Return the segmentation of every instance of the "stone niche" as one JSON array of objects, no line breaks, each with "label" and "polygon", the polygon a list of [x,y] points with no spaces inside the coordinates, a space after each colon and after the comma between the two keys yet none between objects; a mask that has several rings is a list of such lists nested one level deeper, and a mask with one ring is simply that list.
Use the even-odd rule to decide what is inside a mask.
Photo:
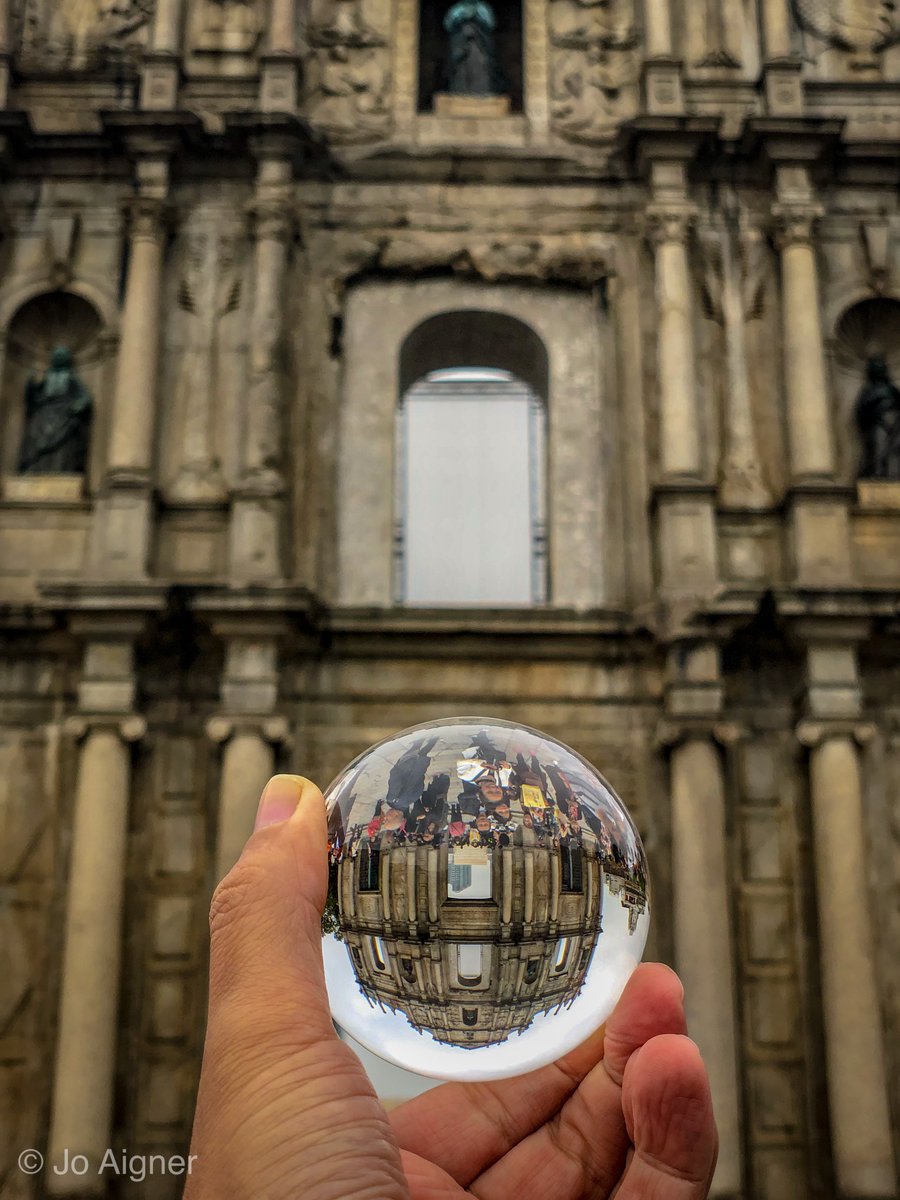
[{"label": "stone niche", "polygon": [[[350,295],[344,320],[346,355],[341,404],[338,494],[338,602],[347,605],[392,605],[392,551],[397,518],[392,483],[396,468],[398,414],[401,395],[425,373],[443,367],[473,366],[503,368],[528,382],[547,407],[547,476],[550,605],[587,611],[614,602],[621,583],[615,550],[624,540],[619,524],[621,482],[616,413],[608,393],[612,372],[601,347],[606,345],[590,295],[576,290],[548,292],[524,286],[493,286],[436,280],[361,284]],[[598,478],[597,463],[605,464]]]},{"label": "stone niche", "polygon": [[[7,500],[43,502],[78,501],[96,480],[100,464],[98,453],[98,398],[104,394],[109,346],[103,335],[103,322],[95,307],[86,299],[70,291],[58,290],[38,294],[21,305],[10,321],[5,340],[5,357],[2,373],[2,426],[0,430],[0,469],[4,482],[3,493]],[[72,351],[75,372],[94,400],[85,473],[19,473],[18,462],[25,424],[25,392],[29,378],[41,378],[47,369],[53,349],[62,345]]]},{"label": "stone niche", "polygon": [[142,48],[146,43],[155,0],[119,0],[103,3],[87,3],[83,0],[25,0],[20,14],[21,30],[18,66],[27,71],[96,71],[129,64],[136,66]]}]

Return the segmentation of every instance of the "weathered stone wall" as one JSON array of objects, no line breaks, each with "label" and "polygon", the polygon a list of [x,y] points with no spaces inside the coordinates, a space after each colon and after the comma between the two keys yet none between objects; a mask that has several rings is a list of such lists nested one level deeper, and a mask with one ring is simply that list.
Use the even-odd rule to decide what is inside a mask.
[{"label": "weathered stone wall", "polygon": [[[899,17],[874,3],[523,0],[521,111],[420,112],[417,0],[136,0],[100,7],[68,0],[0,0],[0,620],[0,1197],[41,1197],[48,1182],[16,1171],[19,1150],[184,1149],[203,1032],[207,898],[247,837],[261,782],[281,766],[326,782],[369,742],[430,717],[477,710],[547,729],[600,766],[636,815],[654,872],[651,954],[676,964],[686,982],[691,1029],[710,1064],[722,1138],[716,1195],[767,1200],[896,1197],[900,1063],[900,712],[897,702],[900,484],[856,479],[860,450],[853,414],[867,357],[881,352],[900,374]],[[547,351],[551,526],[549,604],[531,611],[432,611],[395,606],[390,587],[396,406],[402,341],[426,318],[459,307],[509,315],[529,326]],[[63,341],[95,403],[85,475],[17,475],[26,381]],[[113,1191],[174,1198],[178,1181],[155,1179]]]}]

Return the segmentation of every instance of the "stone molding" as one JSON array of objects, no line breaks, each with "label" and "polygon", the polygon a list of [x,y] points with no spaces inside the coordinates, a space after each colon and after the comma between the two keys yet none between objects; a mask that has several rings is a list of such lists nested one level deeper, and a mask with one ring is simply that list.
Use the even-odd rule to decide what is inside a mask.
[{"label": "stone molding", "polygon": [[800,744],[807,748],[812,749],[833,738],[851,738],[858,746],[863,747],[873,740],[877,732],[877,727],[874,722],[834,719],[815,719],[803,718],[795,728],[795,735]]},{"label": "stone molding", "polygon": [[134,744],[142,740],[147,733],[148,723],[144,716],[137,714],[81,714],[68,717],[64,723],[64,731],[70,737],[80,742],[90,733],[96,730],[108,730],[118,733],[122,740],[129,744]]},{"label": "stone molding", "polygon": [[288,746],[292,744],[291,726],[287,717],[278,715],[260,715],[255,717],[242,714],[238,715],[216,715],[209,718],[205,725],[206,736],[215,744],[222,746],[237,734],[247,732],[255,734],[273,746]]}]

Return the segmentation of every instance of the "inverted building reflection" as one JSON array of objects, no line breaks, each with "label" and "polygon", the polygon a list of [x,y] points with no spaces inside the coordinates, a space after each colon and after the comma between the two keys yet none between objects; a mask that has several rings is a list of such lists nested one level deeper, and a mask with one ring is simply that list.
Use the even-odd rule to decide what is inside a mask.
[{"label": "inverted building reflection", "polygon": [[[412,1026],[441,1042],[468,1049],[498,1043],[528,1028],[538,1016],[571,1005],[581,992],[603,929],[604,903],[615,897],[626,911],[629,934],[647,907],[643,862],[631,829],[609,820],[572,779],[554,766],[503,753],[476,738],[472,751],[447,763],[432,740],[416,743],[388,772],[374,807],[357,798],[357,790],[372,795],[370,777],[364,789],[351,777],[331,816],[332,873],[325,929],[344,943],[360,988],[371,1004],[404,1014]],[[452,776],[462,790],[450,798]]]}]

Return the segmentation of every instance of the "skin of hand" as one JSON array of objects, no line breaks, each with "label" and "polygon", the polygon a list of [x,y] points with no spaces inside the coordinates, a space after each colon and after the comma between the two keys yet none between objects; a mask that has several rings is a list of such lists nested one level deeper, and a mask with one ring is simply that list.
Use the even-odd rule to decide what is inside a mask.
[{"label": "skin of hand", "polygon": [[185,1200],[485,1200],[700,1200],[708,1194],[717,1155],[717,1136],[706,1072],[695,1044],[686,1037],[682,986],[673,972],[662,964],[643,964],[634,972],[612,1016],[587,1042],[555,1063],[515,1078],[480,1084],[447,1083],[386,1113],[355,1053],[337,1037],[331,1021],[322,964],[320,919],[327,889],[327,831],[323,797],[314,784],[298,776],[279,775],[269,781],[260,803],[255,830],[235,867],[219,886],[212,901],[209,1015]]}]

